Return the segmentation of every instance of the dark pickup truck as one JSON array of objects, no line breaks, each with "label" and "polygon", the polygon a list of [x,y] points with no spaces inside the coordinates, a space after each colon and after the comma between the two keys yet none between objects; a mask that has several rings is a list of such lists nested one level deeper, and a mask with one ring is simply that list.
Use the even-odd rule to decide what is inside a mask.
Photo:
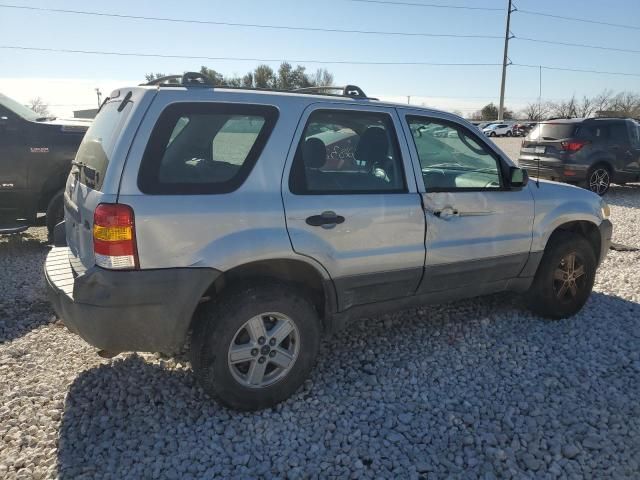
[{"label": "dark pickup truck", "polygon": [[63,219],[63,189],[78,147],[86,131],[90,125],[90,121],[77,119],[65,120],[42,116],[4,95],[0,94],[0,233],[16,233],[24,230],[35,223],[38,212],[46,212],[46,224],[51,235],[54,225]]}]

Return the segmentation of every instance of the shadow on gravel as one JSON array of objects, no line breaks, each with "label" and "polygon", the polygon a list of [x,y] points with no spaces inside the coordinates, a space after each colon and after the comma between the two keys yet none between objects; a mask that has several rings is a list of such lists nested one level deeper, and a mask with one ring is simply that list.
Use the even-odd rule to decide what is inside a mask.
[{"label": "shadow on gravel", "polygon": [[640,426],[640,357],[636,349],[640,336],[640,304],[595,292],[582,313],[565,321],[545,321],[517,308],[519,299],[505,295],[411,310],[355,323],[343,333],[323,342],[319,361],[310,381],[290,399],[273,409],[255,413],[231,412],[208,398],[196,384],[188,367],[170,368],[134,355],[82,372],[69,388],[59,436],[58,473],[62,480],[105,477],[114,478],[302,478],[306,475],[348,477],[356,470],[368,470],[369,475],[384,478],[425,478],[449,476],[554,476],[558,469],[566,476],[610,478],[631,473],[625,459],[640,451],[640,438],[633,434]]}]

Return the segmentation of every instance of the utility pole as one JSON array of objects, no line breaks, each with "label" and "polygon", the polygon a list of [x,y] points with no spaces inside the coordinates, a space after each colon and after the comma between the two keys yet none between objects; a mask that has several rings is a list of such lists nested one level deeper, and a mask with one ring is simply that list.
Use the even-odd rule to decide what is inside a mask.
[{"label": "utility pole", "polygon": [[504,107],[505,85],[506,81],[506,69],[509,63],[508,52],[509,41],[511,37],[510,28],[510,20],[512,11],[512,0],[508,0],[508,7],[505,36],[502,75],[499,106],[498,119],[499,121],[503,121]]},{"label": "utility pole", "polygon": [[98,108],[100,108],[101,104],[101,98],[102,94],[99,88],[95,88],[95,89],[97,96],[98,104]]},{"label": "utility pole", "polygon": [[407,97],[407,103],[410,104],[410,100],[411,96],[409,94]]}]

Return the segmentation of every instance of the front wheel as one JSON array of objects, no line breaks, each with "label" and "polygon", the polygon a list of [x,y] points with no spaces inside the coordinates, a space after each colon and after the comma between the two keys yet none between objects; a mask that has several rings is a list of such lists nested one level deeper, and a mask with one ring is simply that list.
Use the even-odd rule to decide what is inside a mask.
[{"label": "front wheel", "polygon": [[587,185],[590,190],[600,196],[602,196],[609,190],[611,181],[611,174],[609,169],[606,166],[598,165],[591,168],[588,173],[588,181]]},{"label": "front wheel", "polygon": [[315,309],[303,293],[288,285],[265,283],[221,294],[225,296],[218,302],[204,308],[200,313],[193,333],[191,353],[193,369],[196,377],[206,392],[229,407],[241,410],[255,410],[271,407],[291,396],[307,378],[315,362],[319,346],[320,333],[319,320]]},{"label": "front wheel", "polygon": [[587,300],[592,290],[595,278],[596,268],[596,258],[592,247],[585,238],[577,234],[569,232],[558,232],[550,239],[529,292],[529,306],[532,311],[544,317],[554,319],[566,318],[574,315],[579,312]]},{"label": "front wheel", "polygon": [[496,132],[490,132],[489,136],[491,137],[495,137],[497,136]]},{"label": "front wheel", "polygon": [[511,137],[512,136],[512,132],[511,131],[507,131],[506,134],[507,137]]}]

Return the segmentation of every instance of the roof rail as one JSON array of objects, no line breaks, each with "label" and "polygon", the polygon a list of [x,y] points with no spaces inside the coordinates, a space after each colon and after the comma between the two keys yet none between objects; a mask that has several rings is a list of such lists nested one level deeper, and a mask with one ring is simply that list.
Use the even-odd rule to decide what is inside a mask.
[{"label": "roof rail", "polygon": [[170,75],[161,77],[150,81],[141,85],[148,86],[160,85],[165,86],[213,86],[213,84],[207,76],[197,72],[186,72],[182,75]]},{"label": "roof rail", "polygon": [[214,85],[209,77],[197,72],[187,72],[182,75],[170,75],[157,78],[141,85],[146,86],[181,87],[197,86],[206,87],[212,87],[220,89],[241,90],[268,91],[284,93],[314,94],[332,96],[350,97],[355,99],[378,100],[377,98],[367,97],[363,90],[359,87],[354,85],[338,86],[316,86],[285,90],[286,89],[236,86],[224,85]]},{"label": "roof rail", "polygon": [[337,95],[335,93],[326,93],[333,91],[339,91],[338,95],[357,98],[364,99],[369,99],[360,87],[353,85],[347,85],[345,86],[316,86],[294,89],[292,91],[297,93],[326,94]]}]

